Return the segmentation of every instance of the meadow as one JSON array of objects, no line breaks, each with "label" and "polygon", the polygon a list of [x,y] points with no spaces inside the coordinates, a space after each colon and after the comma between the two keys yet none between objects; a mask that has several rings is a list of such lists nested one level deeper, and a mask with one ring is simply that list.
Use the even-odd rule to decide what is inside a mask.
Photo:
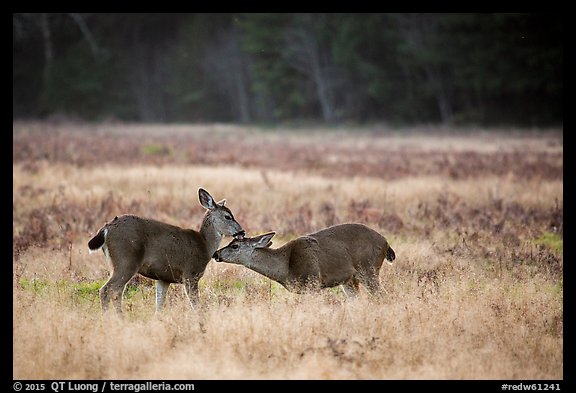
[{"label": "meadow", "polygon": [[[425,127],[398,130],[390,127],[281,129],[226,125],[159,125],[14,122],[13,127],[13,379],[530,379],[563,380],[563,130],[496,130]],[[153,281],[137,275],[124,292],[124,318],[101,314],[98,290],[110,275],[110,267],[102,253],[88,254],[87,242],[103,224],[121,214],[135,214],[198,230],[204,213],[198,201],[198,187],[206,188],[217,200],[223,199],[250,236],[275,230],[274,248],[298,236],[338,223],[361,222],[385,235],[397,254],[393,264],[383,264],[379,278],[385,294],[380,300],[368,297],[366,291],[349,300],[339,287],[299,296],[245,267],[211,261],[200,283],[201,308],[192,311],[181,285],[171,285],[164,313],[154,314],[155,290]]]}]

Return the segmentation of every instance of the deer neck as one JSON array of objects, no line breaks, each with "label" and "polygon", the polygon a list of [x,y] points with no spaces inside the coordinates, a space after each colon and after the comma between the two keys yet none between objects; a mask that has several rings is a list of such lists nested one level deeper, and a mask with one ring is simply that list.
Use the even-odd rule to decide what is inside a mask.
[{"label": "deer neck", "polygon": [[218,248],[221,242],[223,235],[217,231],[215,227],[211,216],[208,211],[204,217],[200,230],[200,233],[205,242],[207,254],[211,257]]},{"label": "deer neck", "polygon": [[280,283],[284,283],[288,276],[288,261],[289,259],[285,249],[282,248],[278,249],[263,248],[254,250],[252,257],[244,265],[250,269],[259,273],[271,279]]}]

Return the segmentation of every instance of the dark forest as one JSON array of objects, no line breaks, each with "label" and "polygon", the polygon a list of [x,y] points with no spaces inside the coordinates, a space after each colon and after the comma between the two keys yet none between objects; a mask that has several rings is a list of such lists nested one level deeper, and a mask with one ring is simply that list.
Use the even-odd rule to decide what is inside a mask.
[{"label": "dark forest", "polygon": [[215,122],[272,124],[279,122],[315,122],[327,124],[385,122],[392,124],[510,125],[531,127],[561,125],[563,120],[563,16],[559,14],[345,14],[337,13],[319,14],[164,14],[14,13],[13,19],[13,119],[44,119],[56,116],[92,121],[112,120],[146,122]]}]

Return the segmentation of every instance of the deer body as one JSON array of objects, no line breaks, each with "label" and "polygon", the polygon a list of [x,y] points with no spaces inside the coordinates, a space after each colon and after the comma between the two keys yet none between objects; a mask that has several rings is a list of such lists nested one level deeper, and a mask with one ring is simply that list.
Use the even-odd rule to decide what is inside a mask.
[{"label": "deer body", "polygon": [[342,224],[327,228],[318,232],[295,239],[276,249],[269,248],[274,232],[251,238],[235,239],[227,246],[217,251],[213,256],[215,260],[243,265],[278,282],[290,291],[299,293],[310,287],[324,288],[342,285],[346,293],[351,296],[357,294],[359,282],[363,284],[371,293],[376,294],[380,287],[378,275],[384,259],[395,260],[395,254],[385,238],[375,231],[361,224]]},{"label": "deer body", "polygon": [[202,277],[214,251],[218,248],[223,236],[243,236],[244,231],[234,219],[230,210],[224,206],[225,201],[216,203],[205,190],[199,189],[200,203],[207,209],[200,231],[182,228],[154,220],[131,215],[124,215],[116,218],[104,226],[88,243],[91,252],[102,248],[114,268],[111,277],[99,291],[103,310],[107,310],[109,301],[113,300],[116,310],[121,313],[121,303],[122,293],[128,281],[137,273],[149,278],[156,280],[156,309],[160,312],[170,283],[183,283],[192,305],[198,303],[198,281]]}]

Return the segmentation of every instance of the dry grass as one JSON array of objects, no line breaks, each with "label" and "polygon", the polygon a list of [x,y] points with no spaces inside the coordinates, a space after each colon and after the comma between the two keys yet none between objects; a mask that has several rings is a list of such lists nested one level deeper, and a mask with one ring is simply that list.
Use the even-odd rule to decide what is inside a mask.
[{"label": "dry grass", "polygon": [[[484,132],[463,135],[419,133],[405,135],[371,132],[356,134],[262,134],[259,130],[220,126],[202,127],[71,126],[21,123],[14,126],[13,200],[14,257],[13,300],[13,374],[15,379],[563,379],[563,218],[562,137],[560,132],[491,135]],[[385,235],[396,250],[397,260],[381,269],[380,280],[387,293],[379,302],[363,296],[349,301],[337,288],[310,295],[295,295],[255,273],[239,266],[211,262],[201,283],[202,310],[191,311],[180,285],[172,285],[165,314],[154,316],[154,286],[150,280],[139,278],[124,299],[125,319],[102,318],[97,293],[98,282],[108,277],[109,267],[101,254],[88,254],[86,242],[104,222],[121,213],[134,213],[197,229],[203,213],[196,196],[199,185],[223,199],[249,234],[276,230],[275,247],[296,236],[336,223],[352,221],[363,222]],[[248,158],[236,163],[234,141],[240,141]],[[117,148],[125,152],[124,158],[107,156]],[[400,168],[400,173],[385,176],[384,171]],[[201,156],[195,146],[204,143]]]}]

